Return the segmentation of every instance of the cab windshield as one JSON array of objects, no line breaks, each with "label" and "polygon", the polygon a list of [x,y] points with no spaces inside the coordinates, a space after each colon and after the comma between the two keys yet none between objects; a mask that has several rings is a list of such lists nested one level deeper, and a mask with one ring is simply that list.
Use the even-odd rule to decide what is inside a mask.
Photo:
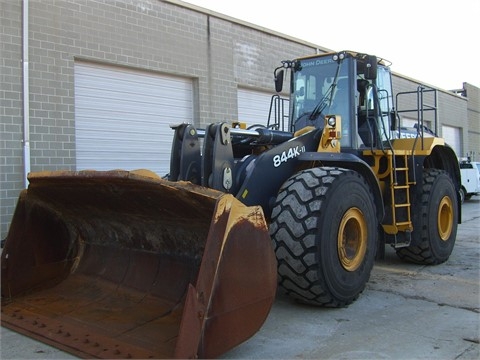
[{"label": "cab windshield", "polygon": [[293,73],[290,103],[291,126],[292,130],[296,131],[307,126],[313,126],[317,128],[323,128],[325,115],[339,115],[341,119],[341,136],[340,143],[342,147],[382,147],[384,142],[391,138],[389,120],[389,115],[393,105],[393,100],[391,92],[391,75],[387,66],[378,66],[376,80],[367,79],[364,72],[366,67],[364,59],[360,58],[346,57],[338,62],[329,56],[297,60],[293,67]]},{"label": "cab windshield", "polygon": [[294,68],[291,95],[291,112],[292,126],[294,131],[308,126],[323,127],[324,117],[329,114],[336,114],[342,116],[342,135],[341,144],[344,146],[350,146],[349,136],[350,112],[350,96],[348,71],[351,59],[345,59],[339,63],[328,57],[316,58],[305,59],[297,61]]}]

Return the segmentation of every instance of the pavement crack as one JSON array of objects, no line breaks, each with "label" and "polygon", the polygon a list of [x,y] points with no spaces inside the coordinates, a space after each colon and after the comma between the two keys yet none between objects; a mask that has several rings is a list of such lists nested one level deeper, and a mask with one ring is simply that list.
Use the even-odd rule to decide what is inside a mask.
[{"label": "pavement crack", "polygon": [[443,306],[452,308],[457,309],[464,310],[476,313],[480,313],[480,308],[455,305],[450,304],[446,303],[439,303],[433,300],[423,296],[415,295],[410,295],[404,294],[398,291],[386,289],[372,289],[372,290],[391,294],[403,297],[404,299],[419,300],[435,304],[438,306]]},{"label": "pavement crack", "polygon": [[438,306],[447,306],[453,308],[465,310],[477,313],[480,313],[480,308],[469,307],[457,306],[449,304],[443,303],[437,303]]},{"label": "pavement crack", "polygon": [[[470,353],[470,352],[475,350],[473,349],[477,346],[473,344],[466,349],[455,357],[454,359],[463,359],[465,355],[466,354]],[[463,340],[465,340],[464,338]],[[468,341],[467,339],[466,341]],[[477,343],[478,345],[478,342]]]},{"label": "pavement crack", "polygon": [[480,338],[462,338],[462,340],[469,342],[475,343],[476,344],[480,344]]}]

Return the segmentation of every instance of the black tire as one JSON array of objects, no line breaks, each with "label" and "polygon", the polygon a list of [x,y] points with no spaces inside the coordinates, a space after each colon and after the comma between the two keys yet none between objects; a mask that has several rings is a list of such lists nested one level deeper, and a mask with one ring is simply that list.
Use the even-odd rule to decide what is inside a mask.
[{"label": "black tire", "polygon": [[280,190],[273,210],[270,231],[278,263],[279,290],[304,303],[321,306],[336,307],[346,306],[356,300],[368,281],[374,262],[378,232],[377,216],[373,196],[364,178],[354,171],[338,168],[325,167],[304,170],[288,179]]},{"label": "black tire", "polygon": [[456,237],[458,220],[458,199],[454,184],[451,178],[446,171],[435,169],[425,169],[423,173],[423,185],[422,190],[412,205],[413,222],[412,241],[413,245],[395,250],[397,254],[401,259],[414,263],[431,265],[438,264],[445,262],[450,256],[454,246]]}]

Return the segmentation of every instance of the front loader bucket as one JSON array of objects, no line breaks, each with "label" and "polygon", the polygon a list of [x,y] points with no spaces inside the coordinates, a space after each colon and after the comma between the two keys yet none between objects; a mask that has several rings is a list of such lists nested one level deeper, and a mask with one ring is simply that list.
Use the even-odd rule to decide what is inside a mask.
[{"label": "front loader bucket", "polygon": [[246,207],[230,195],[183,182],[172,182],[134,172],[116,170],[105,172],[88,171],[74,172],[46,172],[31,174],[29,187],[21,193],[2,254],[1,265],[1,325],[84,358],[169,358],[216,357],[252,336],[263,324],[274,300],[276,285],[276,262],[261,207]]}]

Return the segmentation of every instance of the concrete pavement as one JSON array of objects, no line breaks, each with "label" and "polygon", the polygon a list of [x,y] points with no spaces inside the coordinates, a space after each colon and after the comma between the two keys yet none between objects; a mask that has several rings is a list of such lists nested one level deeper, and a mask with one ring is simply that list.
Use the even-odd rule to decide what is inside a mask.
[{"label": "concrete pavement", "polygon": [[377,261],[366,289],[357,301],[347,308],[339,309],[321,309],[298,305],[283,297],[278,298],[264,326],[255,337],[226,354],[224,358],[251,358],[264,359],[268,358],[309,359],[480,359],[479,345],[480,307],[479,283],[480,279],[480,197],[474,197],[463,205],[463,223],[459,225],[456,245],[450,258],[446,263],[435,266],[422,266],[402,262],[391,249],[387,249],[385,260]]},{"label": "concrete pavement", "polygon": [[[456,245],[450,258],[446,263],[435,266],[422,266],[405,263],[398,259],[393,250],[387,249],[385,260],[377,261],[366,289],[357,301],[348,307],[341,309],[326,309],[300,305],[283,296],[278,297],[264,326],[254,337],[225,354],[222,358],[269,359],[462,359],[480,359],[479,341],[480,337],[480,197],[474,197],[463,205],[463,223],[459,225]],[[56,349],[1,327],[1,359],[72,359],[77,358]]]}]

